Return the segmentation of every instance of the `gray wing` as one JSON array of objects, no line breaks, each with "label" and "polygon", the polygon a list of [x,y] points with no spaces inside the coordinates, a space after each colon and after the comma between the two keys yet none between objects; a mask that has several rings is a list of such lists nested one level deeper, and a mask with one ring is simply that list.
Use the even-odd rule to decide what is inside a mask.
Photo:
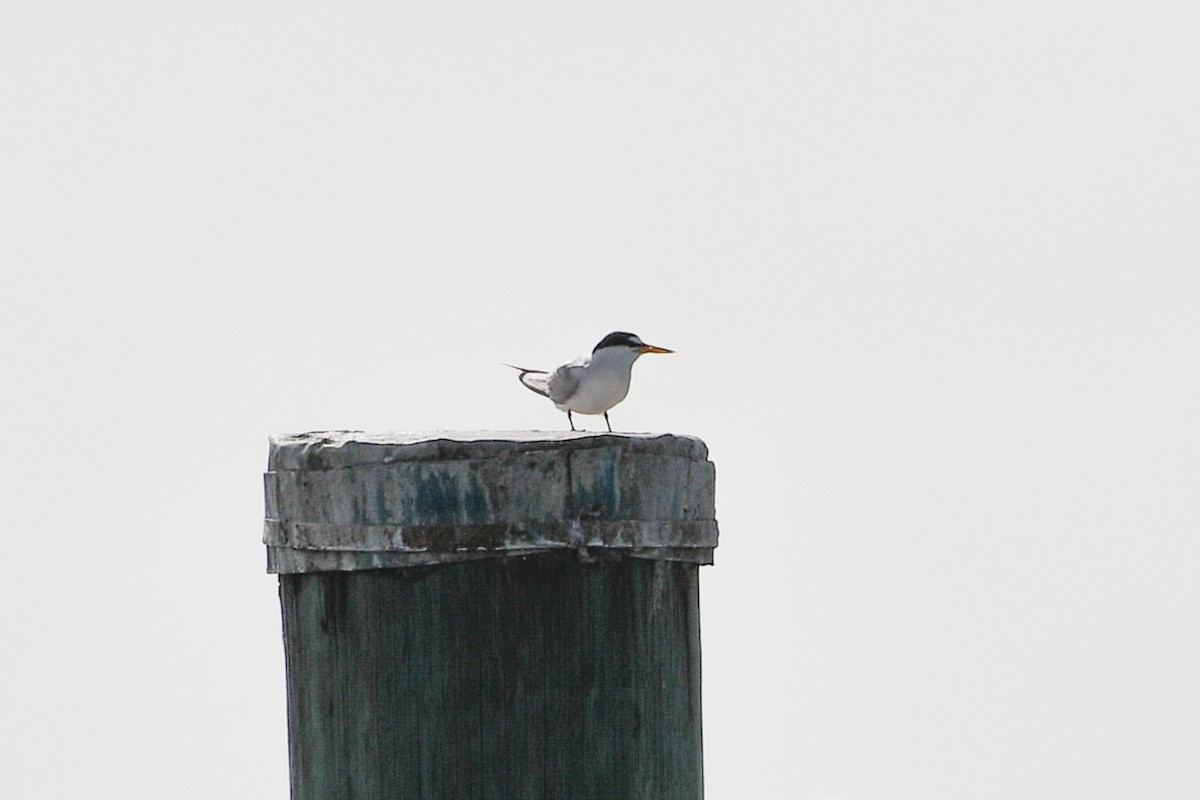
[{"label": "gray wing", "polygon": [[559,367],[549,376],[548,385],[548,396],[555,403],[561,405],[566,403],[575,393],[579,385],[579,376],[587,363],[587,359],[579,359],[573,362]]}]

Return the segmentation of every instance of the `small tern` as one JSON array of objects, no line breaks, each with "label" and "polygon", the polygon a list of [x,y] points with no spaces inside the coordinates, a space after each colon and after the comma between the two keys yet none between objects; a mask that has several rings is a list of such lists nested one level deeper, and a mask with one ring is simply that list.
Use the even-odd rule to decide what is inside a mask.
[{"label": "small tern", "polygon": [[519,371],[519,381],[529,389],[552,400],[558,409],[566,412],[572,432],[576,430],[573,423],[572,412],[604,416],[609,432],[613,432],[607,412],[624,399],[629,391],[632,365],[642,355],[648,353],[668,354],[674,351],[644,343],[638,336],[627,332],[613,332],[604,337],[595,347],[590,357],[581,357],[550,372],[505,365]]}]

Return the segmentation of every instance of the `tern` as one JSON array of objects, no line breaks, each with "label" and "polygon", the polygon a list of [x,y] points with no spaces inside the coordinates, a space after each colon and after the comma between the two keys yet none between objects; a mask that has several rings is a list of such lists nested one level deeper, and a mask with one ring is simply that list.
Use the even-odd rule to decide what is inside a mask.
[{"label": "tern", "polygon": [[518,371],[521,383],[531,390],[550,399],[560,411],[566,411],[572,432],[576,430],[573,423],[572,413],[603,415],[609,431],[613,432],[607,412],[624,399],[629,391],[633,363],[642,355],[648,353],[669,354],[673,350],[646,344],[635,334],[619,331],[608,334],[596,345],[590,357],[581,357],[550,372],[506,365]]}]

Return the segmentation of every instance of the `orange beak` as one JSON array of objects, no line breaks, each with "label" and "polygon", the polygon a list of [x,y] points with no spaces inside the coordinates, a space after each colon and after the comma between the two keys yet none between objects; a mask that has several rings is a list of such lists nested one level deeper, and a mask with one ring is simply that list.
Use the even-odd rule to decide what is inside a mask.
[{"label": "orange beak", "polygon": [[638,352],[643,353],[648,353],[669,354],[675,351],[651,345],[643,345]]}]

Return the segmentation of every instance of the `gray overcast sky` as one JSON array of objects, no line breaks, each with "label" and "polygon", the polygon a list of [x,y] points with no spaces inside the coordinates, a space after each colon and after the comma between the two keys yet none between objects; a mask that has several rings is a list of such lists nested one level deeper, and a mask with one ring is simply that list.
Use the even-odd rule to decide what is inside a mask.
[{"label": "gray overcast sky", "polygon": [[0,318],[5,386],[3,653],[0,796],[75,799],[109,786],[130,797],[286,797],[287,763],[278,601],[259,540],[267,433],[337,428],[380,430],[565,428],[565,416],[520,387],[501,361],[548,367],[587,351],[609,330],[628,329],[678,354],[639,362],[630,398],[611,413],[617,429],[686,432],[704,438],[717,465],[722,544],[702,579],[707,797],[864,800],[1200,796],[1200,506],[1200,225],[1200,7],[1193,2],[825,3],[88,3],[6,2],[0,10]]}]

